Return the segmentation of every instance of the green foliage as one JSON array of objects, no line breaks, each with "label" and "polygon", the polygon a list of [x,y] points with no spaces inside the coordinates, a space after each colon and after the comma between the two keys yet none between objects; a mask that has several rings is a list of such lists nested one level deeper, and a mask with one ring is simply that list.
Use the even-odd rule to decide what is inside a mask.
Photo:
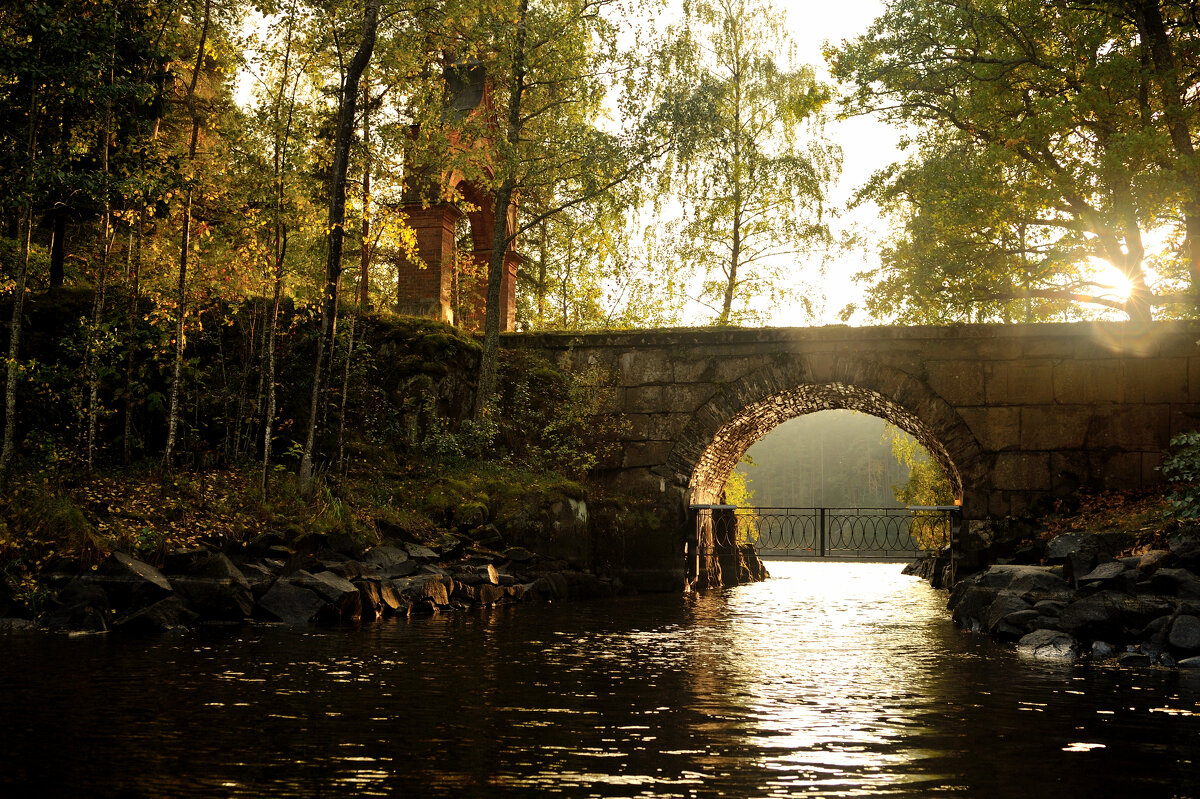
[{"label": "green foliage", "polygon": [[1200,431],[1190,431],[1174,436],[1170,442],[1170,449],[1164,458],[1160,470],[1172,487],[1167,499],[1169,512],[1177,520],[1194,521],[1200,519]]},{"label": "green foliage", "polygon": [[[1123,310],[1140,319],[1149,316],[1152,288],[1168,296],[1187,281],[1180,235],[1186,228],[1194,260],[1199,198],[1193,153],[1198,119],[1177,76],[1196,70],[1197,28],[1183,6],[1171,3],[1123,5],[1020,2],[898,0],[863,35],[829,52],[834,76],[850,87],[845,103],[849,113],[875,112],[911,130],[909,160],[878,175],[862,194],[888,207],[902,228],[883,250],[883,270],[866,276],[877,281],[874,311],[914,320],[927,308],[931,318],[1014,319],[1062,314],[1075,302]],[[1086,279],[1090,258],[1101,258],[1126,277],[1132,292],[1129,303]],[[1150,231],[1169,232],[1175,240],[1154,268],[1164,279],[1151,288],[1146,246]]]},{"label": "green foliage", "polygon": [[700,0],[685,3],[684,39],[690,42],[666,68],[677,71],[687,92],[673,105],[678,144],[673,167],[663,172],[664,186],[674,192],[685,211],[673,235],[678,256],[703,278],[702,300],[717,312],[716,324],[758,321],[753,300],[775,305],[790,295],[784,279],[798,259],[815,256],[830,240],[823,209],[828,188],[840,168],[840,149],[821,135],[822,113],[830,95],[808,66],[792,67],[783,60],[790,46],[781,11],[765,0]]}]

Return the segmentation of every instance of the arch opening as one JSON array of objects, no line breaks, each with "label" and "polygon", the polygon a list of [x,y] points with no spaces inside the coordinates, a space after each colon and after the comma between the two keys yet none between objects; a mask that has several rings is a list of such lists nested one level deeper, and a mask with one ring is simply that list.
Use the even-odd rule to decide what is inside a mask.
[{"label": "arch opening", "polygon": [[776,392],[748,404],[719,427],[696,462],[688,481],[692,504],[714,504],[719,501],[726,481],[749,447],[785,421],[811,413],[828,410],[855,410],[883,419],[912,436],[942,468],[957,500],[963,499],[963,481],[961,472],[935,431],[914,413],[893,400],[871,389],[839,382],[802,385]]}]

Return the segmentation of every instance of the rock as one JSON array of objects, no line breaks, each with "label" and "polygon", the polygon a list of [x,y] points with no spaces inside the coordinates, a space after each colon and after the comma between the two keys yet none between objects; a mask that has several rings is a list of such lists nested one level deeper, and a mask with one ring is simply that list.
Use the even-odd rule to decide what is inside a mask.
[{"label": "rock", "polygon": [[[965,591],[959,593],[956,585],[957,602],[952,607],[952,617],[955,624],[962,628],[977,632],[985,628],[986,611],[995,600],[999,592],[997,589],[977,586],[967,586]],[[950,602],[955,602],[956,598],[953,594]]]},{"label": "rock", "polygon": [[1176,649],[1186,652],[1193,652],[1200,651],[1200,618],[1189,615],[1179,615],[1171,625],[1168,637],[1168,643]]},{"label": "rock", "polygon": [[1174,668],[1178,665],[1176,659],[1168,652],[1160,652],[1155,659],[1155,662],[1159,665],[1168,668]]},{"label": "rock", "polygon": [[51,629],[91,631],[95,632],[107,630],[110,616],[109,598],[103,588],[83,578],[75,578],[66,584],[57,594],[54,601],[57,607],[43,614],[39,619],[40,624]]},{"label": "rock", "polygon": [[188,574],[196,563],[207,558],[212,554],[211,550],[201,547],[193,547],[189,548],[177,548],[165,556],[162,570],[166,575]]},{"label": "rock", "polygon": [[1067,603],[1056,600],[1042,600],[1034,603],[1034,608],[1039,611],[1042,615],[1056,618],[1060,616]]},{"label": "rock", "polygon": [[15,632],[32,630],[36,630],[38,626],[36,622],[29,619],[9,617],[4,617],[0,619],[0,632]]},{"label": "rock", "polygon": [[1027,631],[1041,625],[1035,625],[1036,619],[1045,618],[1037,609],[1028,609],[1018,611],[1011,613],[1003,618],[1002,622],[1013,627]]},{"label": "rock", "polygon": [[411,603],[403,598],[390,580],[380,580],[380,599],[387,613],[394,614],[407,614]]},{"label": "rock", "polygon": [[1146,574],[1152,574],[1161,567],[1167,565],[1172,557],[1172,555],[1169,550],[1149,550],[1140,557],[1137,566],[1138,570]]},{"label": "rock", "polygon": [[518,563],[525,563],[530,561],[535,557],[533,553],[523,547],[516,546],[506,549],[503,554],[506,559]]},{"label": "rock", "polygon": [[418,611],[416,606],[422,602],[431,602],[435,605],[445,606],[450,604],[450,593],[446,584],[441,578],[433,575],[394,579],[392,584],[400,596],[408,600],[413,604],[414,612]]},{"label": "rock", "polygon": [[384,608],[381,584],[378,580],[363,579],[353,581],[360,594],[361,615],[363,619],[372,620],[384,616]]},{"label": "rock", "polygon": [[1127,652],[1120,655],[1117,661],[1119,665],[1127,667],[1135,667],[1148,666],[1152,664],[1152,658],[1148,654],[1133,652]]},{"label": "rock", "polygon": [[1101,660],[1113,657],[1117,654],[1116,648],[1107,642],[1101,640],[1097,640],[1092,642],[1091,657],[1096,660]]},{"label": "rock", "polygon": [[361,612],[361,598],[358,588],[348,580],[330,571],[324,571],[314,574],[301,570],[286,579],[294,585],[312,591],[329,603],[338,618],[351,618],[359,616]]},{"label": "rock", "polygon": [[248,563],[242,565],[240,569],[251,588],[252,593],[256,601],[262,597],[275,581],[277,577],[277,573],[265,565]]},{"label": "rock", "polygon": [[101,563],[90,579],[103,587],[114,609],[123,610],[149,606],[170,595],[173,591],[169,581],[159,570],[150,565],[123,553],[114,552]]},{"label": "rock", "polygon": [[188,574],[172,576],[170,583],[175,591],[195,611],[203,618],[234,621],[244,619],[250,615],[254,606],[254,595],[250,584],[243,574],[226,555],[219,553],[210,553],[190,565]]},{"label": "rock", "polygon": [[1033,610],[1029,603],[1014,594],[1000,593],[988,607],[983,618],[983,628],[989,632],[994,632],[996,627],[1010,615],[1023,611],[1031,611],[1036,618],[1037,612]]},{"label": "rock", "polygon": [[1121,580],[1127,572],[1126,565],[1119,561],[1112,561],[1100,564],[1086,574],[1078,578],[1080,585],[1091,583],[1107,583]]},{"label": "rock", "polygon": [[1200,656],[1194,656],[1188,658],[1182,659],[1177,662],[1177,667],[1181,669],[1200,669]]},{"label": "rock", "polygon": [[420,570],[420,563],[414,559],[410,559],[403,562],[397,563],[383,569],[382,567],[380,576],[386,579],[393,579],[411,576]]},{"label": "rock", "polygon": [[1078,599],[1065,607],[1059,618],[1059,622],[1063,629],[1069,632],[1093,637],[1114,631],[1116,624],[1116,611],[1108,596],[1102,593]]},{"label": "rock", "polygon": [[1200,566],[1200,532],[1193,530],[1185,530],[1174,535],[1168,540],[1168,545],[1171,552],[1182,564],[1189,567]]},{"label": "rock", "polygon": [[306,624],[314,620],[319,612],[327,605],[327,601],[313,591],[293,584],[287,580],[281,578],[266,593],[259,602],[257,606],[267,617],[290,624]]},{"label": "rock", "polygon": [[1022,637],[1018,642],[1017,651],[1022,656],[1042,660],[1067,661],[1074,661],[1080,656],[1080,643],[1068,633],[1050,630],[1037,630]]},{"label": "rock", "polygon": [[1151,578],[1151,586],[1156,592],[1173,595],[1178,593],[1179,587],[1186,582],[1196,579],[1196,575],[1188,570],[1181,568],[1171,568],[1163,567],[1158,569]]},{"label": "rock", "polygon": [[370,549],[363,556],[362,562],[376,566],[385,571],[394,566],[407,562],[411,558],[406,551],[394,546],[382,545]]},{"label": "rock", "polygon": [[112,631],[145,634],[158,634],[186,629],[186,625],[195,623],[200,617],[185,605],[179,596],[169,596],[148,607],[137,609],[115,620],[112,625]]},{"label": "rock", "polygon": [[410,543],[405,543],[404,547],[410,557],[425,560],[436,560],[439,556],[437,552],[427,547],[418,544]]},{"label": "rock", "polygon": [[1037,595],[1053,595],[1065,593],[1070,590],[1070,586],[1050,567],[1019,565],[999,565],[990,567],[975,578],[978,586],[1010,591],[1028,598]]}]

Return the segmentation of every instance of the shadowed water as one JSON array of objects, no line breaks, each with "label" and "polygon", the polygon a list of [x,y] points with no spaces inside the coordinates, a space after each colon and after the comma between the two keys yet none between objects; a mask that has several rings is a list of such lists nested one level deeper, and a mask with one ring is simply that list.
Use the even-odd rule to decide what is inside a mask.
[{"label": "shadowed water", "polygon": [[942,594],[900,573],[897,564],[772,563],[772,581],[701,596],[657,596],[610,602],[523,606],[342,629],[230,628],[152,640],[11,635],[0,640],[0,796],[526,796],[546,794],[610,797],[926,796],[948,792],[973,797],[1200,796],[1200,673],[1033,664],[949,625]]}]

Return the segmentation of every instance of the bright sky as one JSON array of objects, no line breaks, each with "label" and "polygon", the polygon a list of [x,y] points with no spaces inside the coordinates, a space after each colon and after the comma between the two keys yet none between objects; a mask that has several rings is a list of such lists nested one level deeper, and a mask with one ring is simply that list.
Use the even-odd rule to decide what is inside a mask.
[{"label": "bright sky", "polygon": [[[777,0],[787,13],[788,25],[797,47],[797,60],[811,65],[827,80],[828,72],[821,52],[824,42],[836,43],[863,33],[885,7],[883,0],[839,0],[835,2],[802,2]],[[843,120],[831,119],[826,134],[843,149],[842,175],[832,194],[832,207],[841,212],[852,193],[875,172],[902,156],[898,148],[899,131],[871,116]],[[817,320],[807,320],[800,308],[780,308],[771,316],[773,325],[837,324],[839,311],[849,303],[861,304],[865,286],[853,282],[853,275],[877,263],[875,250],[849,252],[827,263],[824,279],[812,275],[819,264],[797,264],[805,272],[802,277],[819,284],[825,297]],[[867,232],[869,241],[876,242],[884,237],[885,224],[874,204],[840,216],[834,222],[835,233],[857,226]],[[864,324],[865,316],[861,312],[851,319],[852,324]]]}]

